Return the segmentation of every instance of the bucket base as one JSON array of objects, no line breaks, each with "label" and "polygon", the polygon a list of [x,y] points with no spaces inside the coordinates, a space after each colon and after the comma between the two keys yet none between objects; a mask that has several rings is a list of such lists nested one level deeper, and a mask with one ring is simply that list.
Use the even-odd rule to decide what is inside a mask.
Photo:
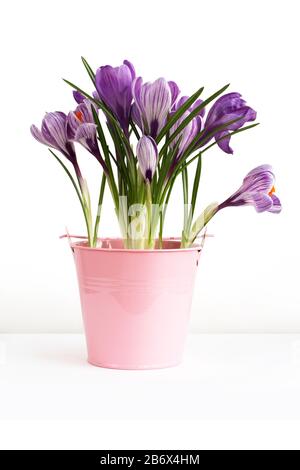
[{"label": "bucket base", "polygon": [[181,362],[161,364],[141,365],[136,365],[132,364],[128,365],[123,365],[104,363],[98,363],[92,360],[88,359],[87,358],[87,362],[92,365],[101,368],[113,369],[122,370],[148,370],[161,369],[172,368],[178,366]]}]

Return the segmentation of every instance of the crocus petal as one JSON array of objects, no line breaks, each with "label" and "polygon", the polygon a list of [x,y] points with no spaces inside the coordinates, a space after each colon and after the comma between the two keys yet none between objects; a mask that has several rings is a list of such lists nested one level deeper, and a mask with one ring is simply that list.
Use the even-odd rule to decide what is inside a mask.
[{"label": "crocus petal", "polygon": [[216,134],[215,137],[217,144],[224,152],[229,154],[233,154],[233,150],[230,146],[229,144],[230,140],[230,135],[227,131],[223,131]]},{"label": "crocus petal", "polygon": [[74,92],[73,90],[73,96],[76,102],[79,104],[81,103],[86,99],[84,95],[82,95],[79,91],[75,90]]},{"label": "crocus petal", "polygon": [[81,124],[77,121],[79,121],[77,117],[74,112],[70,112],[68,115],[67,120],[67,135],[70,140],[74,140],[75,134],[79,125]]},{"label": "crocus petal", "polygon": [[134,102],[132,106],[132,117],[134,121],[140,128],[142,131],[146,132],[147,123],[143,117],[143,109],[141,97],[141,92],[143,83],[141,77],[137,77],[133,82],[132,91]]},{"label": "crocus petal", "polygon": [[92,95],[95,100],[100,101],[101,100],[99,95],[97,91],[93,91]]},{"label": "crocus petal", "polygon": [[[171,143],[171,147],[174,149],[177,145],[177,149],[175,157],[176,163],[183,154],[195,137],[201,130],[201,118],[202,117],[198,116],[189,123],[186,126],[179,134]],[[185,119],[188,115],[188,113],[184,113],[182,116],[182,119],[178,120],[172,127],[170,131],[171,133],[175,132],[181,123],[183,119]]]},{"label": "crocus petal", "polygon": [[59,112],[51,112],[46,114],[42,123],[42,132],[45,137],[49,142],[51,141],[56,144],[57,147],[61,149],[65,149],[66,145],[66,114]]},{"label": "crocus petal", "polygon": [[92,105],[96,109],[95,107],[89,100],[85,99],[82,103],[78,105],[74,112],[69,112],[67,119],[67,133],[70,140],[76,140],[75,135],[78,129],[81,125],[86,123],[90,123],[94,124],[93,112],[92,111]]},{"label": "crocus petal", "polygon": [[281,203],[279,199],[276,195],[272,194],[270,197],[272,200],[273,205],[272,206],[269,210],[269,212],[276,213],[280,213],[282,209]]},{"label": "crocus petal", "polygon": [[93,123],[84,123],[78,127],[76,132],[75,135],[75,139],[76,141],[87,140],[91,140],[95,139],[96,135],[96,130],[97,126]]},{"label": "crocus petal", "polygon": [[[179,134],[171,143],[171,147],[174,148],[178,145],[177,151],[175,157],[175,163],[184,152],[195,137],[200,131],[202,127],[202,109],[197,116],[190,121],[186,126]],[[203,102],[201,100],[197,100],[192,107],[188,108],[183,114],[170,129],[171,134],[175,132],[179,126],[189,115],[193,111]],[[178,101],[172,109],[171,116],[179,109],[183,106],[184,103],[188,100],[188,96],[182,96]],[[180,141],[179,146],[178,143],[179,139]]]},{"label": "crocus petal", "polygon": [[134,81],[136,74],[135,69],[133,65],[130,61],[126,60],[125,61],[124,59],[123,64],[127,66],[131,74],[132,81],[133,79]]},{"label": "crocus petal", "polygon": [[36,140],[41,143],[45,145],[52,146],[53,146],[43,135],[41,131],[34,125],[33,124],[30,128],[31,133]]},{"label": "crocus petal", "polygon": [[143,129],[143,125],[141,115],[139,110],[136,104],[137,103],[133,103],[132,105],[131,112],[131,117],[135,124],[141,129]]},{"label": "crocus petal", "polygon": [[81,121],[86,122],[90,122],[94,123],[94,119],[93,115],[92,106],[94,106],[89,100],[85,99],[83,103],[82,103],[76,108],[76,112],[78,112],[82,114],[82,116]]},{"label": "crocus petal", "polygon": [[257,167],[250,171],[246,176],[243,181],[243,186],[239,189],[242,191],[249,191],[264,192],[269,193],[274,184],[275,178],[272,167],[268,164],[264,164]]},{"label": "crocus petal", "polygon": [[108,65],[100,67],[97,71],[95,81],[98,94],[102,101],[108,106],[118,119],[125,132],[128,132],[129,119],[132,100],[132,84],[135,77],[135,71],[133,65],[127,60],[120,66],[115,68]]},{"label": "crocus petal", "polygon": [[[189,109],[191,113],[193,111],[199,106],[203,103],[203,100],[199,99],[197,99],[192,105]],[[205,108],[203,108],[199,111],[198,115],[202,117],[205,115]]]},{"label": "crocus petal", "polygon": [[266,194],[259,192],[256,193],[254,192],[250,193],[245,193],[244,196],[244,204],[253,205],[257,212],[263,212],[268,211],[272,208],[273,204],[271,197]]},{"label": "crocus petal", "polygon": [[158,157],[158,151],[157,146],[153,138],[146,136],[142,136],[139,140],[137,146],[137,156],[140,170],[145,180],[151,182],[154,173],[157,165]]},{"label": "crocus petal", "polygon": [[[156,137],[164,125],[166,121],[167,116],[170,111],[172,104],[172,93],[168,82],[163,78],[158,78],[155,82],[142,84],[141,76],[134,81],[133,88],[133,96],[137,107],[141,117],[139,121],[142,125],[142,129],[144,133],[150,135],[154,138]],[[174,96],[176,95],[175,85],[172,85]],[[136,110],[133,116],[137,115]],[[140,123],[136,122],[138,126]]]},{"label": "crocus petal", "polygon": [[170,88],[171,94],[171,105],[173,105],[176,101],[180,93],[180,91],[178,85],[173,81],[169,81],[168,84]]},{"label": "crocus petal", "polygon": [[[172,108],[172,111],[178,111],[189,98],[188,96],[182,96]],[[203,100],[199,99],[198,99],[188,108],[187,112],[193,112],[196,108],[202,104]],[[205,109],[203,108],[199,111],[198,115],[202,117],[203,117],[205,113]]]}]

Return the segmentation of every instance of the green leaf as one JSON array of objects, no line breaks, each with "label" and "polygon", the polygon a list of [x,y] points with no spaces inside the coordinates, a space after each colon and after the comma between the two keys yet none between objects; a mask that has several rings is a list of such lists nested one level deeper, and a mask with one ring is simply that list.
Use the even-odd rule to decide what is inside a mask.
[{"label": "green leaf", "polygon": [[98,135],[105,158],[106,159],[104,160],[109,159],[109,149],[106,141],[104,132],[98,116],[98,114],[94,107],[92,105],[91,108],[93,115],[94,121],[97,127]]},{"label": "green leaf", "polygon": [[[195,156],[188,161],[184,163],[180,169],[179,167],[179,172],[189,165],[194,161],[202,154],[207,150],[215,145],[220,141],[227,137],[228,136],[223,136],[223,137],[214,142],[207,147],[203,149],[200,153]],[[229,133],[230,136],[232,136],[239,133],[250,129],[255,127],[261,123],[254,123],[256,124],[249,125],[232,132]]]},{"label": "green leaf", "polygon": [[[200,153],[204,153],[207,149],[215,145],[215,142],[203,150],[190,160],[186,166],[185,162],[189,155],[193,152],[196,145],[197,145],[198,141],[204,133],[205,129],[198,134],[197,134],[188,147],[179,162],[177,167],[175,171],[179,170],[179,172],[189,164],[199,157]],[[204,137],[209,140],[215,133],[225,129],[230,125],[242,119],[240,116],[240,118],[229,121],[214,129],[209,133]],[[229,133],[230,136],[256,126],[258,123],[250,125]],[[227,137],[228,136],[223,136],[219,141]]]},{"label": "green leaf", "polygon": [[[181,141],[181,138],[179,138],[177,144],[176,142],[176,146],[163,156],[158,179],[155,194],[155,202],[159,201],[163,202],[164,196],[165,196],[164,185],[166,181],[167,175],[175,155],[176,155],[178,149]],[[163,188],[163,198],[162,200],[161,198],[161,192]]]},{"label": "green leaf", "polygon": [[163,236],[163,231],[166,213],[167,207],[172,191],[174,185],[175,179],[172,179],[171,183],[168,190],[166,197],[166,199],[163,205],[163,209],[161,213],[160,212],[160,217],[159,236],[159,247],[162,248],[163,242],[162,244]]},{"label": "green leaf", "polygon": [[96,220],[95,223],[93,239],[93,246],[95,247],[97,244],[99,226],[100,222],[101,212],[103,201],[105,188],[106,180],[106,176],[104,172],[103,173],[100,188],[98,203]]},{"label": "green leaf", "polygon": [[182,182],[183,192],[184,212],[184,222],[183,227],[184,225],[184,230],[186,229],[188,220],[188,174],[187,170],[184,170],[182,173]]},{"label": "green leaf", "polygon": [[189,216],[190,222],[191,224],[192,220],[194,213],[197,198],[201,174],[202,166],[202,158],[201,153],[199,156],[195,174],[194,179],[192,194],[191,201],[190,215]]},{"label": "green leaf", "polygon": [[88,219],[88,215],[86,212],[86,210],[84,202],[76,183],[71,173],[67,167],[55,153],[49,148],[48,149],[49,151],[54,157],[62,167],[68,176],[71,181],[80,202],[84,217],[87,229],[89,243],[90,247],[92,242],[90,230],[90,225]]},{"label": "green leaf", "polygon": [[[118,161],[117,168],[118,166],[118,173],[119,191],[120,193],[121,176],[126,181],[128,188],[129,193],[127,194],[129,199],[131,197],[131,193],[134,185],[133,181],[135,180],[135,175],[133,175],[132,168],[134,166],[134,158],[126,158],[127,154],[127,151],[125,147],[124,142],[121,138],[115,126],[113,124],[107,126],[115,146],[115,150],[117,155],[116,161]],[[130,166],[129,171],[126,165],[126,161]]]},{"label": "green leaf", "polygon": [[97,127],[98,138],[99,138],[104,155],[104,160],[107,167],[109,173],[108,177],[108,181],[112,194],[115,204],[118,208],[118,193],[111,164],[108,146],[106,142],[105,136],[98,116],[97,112],[93,106],[91,106],[92,111],[94,120]]},{"label": "green leaf", "polygon": [[215,202],[206,207],[197,219],[193,225],[188,237],[187,237],[185,233],[182,234],[181,248],[187,248],[191,246],[199,234],[208,223],[211,219],[218,211],[218,203]]},{"label": "green leaf", "polygon": [[218,203],[217,202],[213,203],[212,203],[204,209],[204,210],[196,220],[193,225],[192,228],[190,235],[189,242],[189,246],[193,243],[196,238],[201,231],[218,211]]},{"label": "green leaf", "polygon": [[171,128],[178,120],[184,113],[197,99],[202,93],[204,89],[204,87],[202,87],[194,93],[175,113],[171,116],[166,124],[162,129],[158,135],[156,139],[156,141],[158,144]]},{"label": "green leaf", "polygon": [[90,66],[84,57],[81,57],[81,59],[86,70],[90,78],[94,85],[95,87],[95,74]]},{"label": "green leaf", "polygon": [[[254,123],[254,124],[246,126],[230,133],[228,134],[231,136],[247,130],[255,127],[259,125],[261,123]],[[202,154],[203,153],[215,145],[219,142],[228,137],[228,135],[226,135],[217,140],[202,150]]]},{"label": "green leaf", "polygon": [[140,136],[138,131],[132,119],[130,119],[130,123],[132,130],[133,131],[135,135],[138,140],[140,139]]}]

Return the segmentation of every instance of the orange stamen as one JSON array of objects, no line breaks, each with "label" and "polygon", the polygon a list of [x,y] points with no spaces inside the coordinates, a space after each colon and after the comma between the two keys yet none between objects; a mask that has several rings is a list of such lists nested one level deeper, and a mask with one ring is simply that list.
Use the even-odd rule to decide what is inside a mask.
[{"label": "orange stamen", "polygon": [[268,194],[270,197],[275,191],[275,186],[272,186],[272,187]]},{"label": "orange stamen", "polygon": [[81,121],[79,122],[83,122],[83,115],[81,111],[76,111],[75,113],[76,117]]}]

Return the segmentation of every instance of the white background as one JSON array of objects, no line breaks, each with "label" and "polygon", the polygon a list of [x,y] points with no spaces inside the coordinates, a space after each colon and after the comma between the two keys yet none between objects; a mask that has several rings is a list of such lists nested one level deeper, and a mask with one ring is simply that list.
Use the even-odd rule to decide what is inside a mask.
[{"label": "white background", "polygon": [[[205,155],[200,195],[200,205],[225,198],[239,186],[245,174],[258,164],[272,163],[277,176],[276,190],[283,203],[282,215],[256,214],[253,208],[229,209],[219,214],[208,230],[216,236],[207,242],[199,267],[192,314],[191,330],[205,332],[300,332],[299,245],[299,173],[300,167],[299,144],[299,19],[296,1],[218,1],[112,1],[15,1],[1,2],[0,29],[1,67],[1,101],[0,124],[1,133],[0,236],[0,332],[81,332],[81,318],[74,266],[67,243],[58,239],[68,225],[70,232],[83,232],[80,209],[66,177],[46,149],[33,140],[29,132],[31,122],[39,125],[45,111],[58,110],[68,111],[74,107],[71,91],[60,79],[64,76],[88,89],[90,84],[80,61],[80,55],[85,55],[94,68],[105,64],[118,65],[125,57],[134,63],[138,74],[149,80],[162,76],[177,81],[184,94],[190,94],[204,84],[206,96],[230,81],[230,91],[239,91],[258,112],[259,127],[233,139],[234,156],[227,155],[216,148]],[[108,204],[103,216],[102,235],[112,235],[118,233],[108,196]],[[96,188],[98,167],[89,155],[82,154],[81,161]],[[168,234],[176,235],[180,232],[177,204],[170,212]],[[178,201],[181,195],[179,186],[174,200]]]},{"label": "white background", "polygon": [[[39,124],[45,111],[71,109],[74,105],[70,91],[60,78],[66,77],[86,87],[90,85],[79,59],[84,54],[94,67],[105,64],[118,65],[126,57],[135,64],[138,73],[148,80],[163,76],[178,82],[184,94],[189,94],[204,84],[206,96],[226,83],[231,82],[231,91],[239,91],[258,112],[259,127],[233,139],[234,156],[228,156],[215,149],[205,156],[200,201],[201,206],[215,200],[221,200],[237,188],[245,174],[258,164],[271,162],[277,175],[276,187],[283,204],[282,215],[256,214],[252,208],[232,209],[218,215],[208,230],[216,236],[207,242],[200,264],[194,299],[191,329],[196,332],[300,332],[299,245],[299,77],[299,24],[298,1],[182,0],[123,1],[57,1],[12,0],[0,3],[1,94],[0,201],[0,332],[81,332],[81,317],[73,262],[66,243],[57,239],[67,226],[71,232],[83,231],[81,215],[72,190],[60,168],[48,155],[47,150],[34,141],[29,132],[30,123]],[[283,420],[264,423],[253,420],[221,421],[217,420],[111,421],[41,421],[2,421],[0,432],[0,448],[119,448],[258,449],[299,448],[299,423]],[[204,359],[207,375],[194,367],[201,379],[196,403],[206,406],[200,391],[208,378],[221,381],[214,389],[221,399],[227,380],[233,383],[232,401],[240,383],[261,386],[260,372],[268,363],[253,339],[255,355],[241,345],[242,354],[225,355],[223,375],[221,370],[223,363],[216,354],[210,354],[218,370],[216,374]],[[39,379],[43,382],[48,368],[37,378],[36,359],[28,360],[28,352],[18,348],[13,336],[14,352],[19,367],[7,367],[8,375],[2,375],[6,385],[13,385],[9,407],[23,399],[25,413],[30,369],[34,381],[32,399],[40,390],[36,385]],[[269,356],[276,394],[286,390],[282,395],[283,402],[292,409],[297,400],[299,368],[286,366],[280,347],[275,353],[271,347]],[[70,379],[70,395],[73,399],[74,368],[62,361],[59,347],[56,352],[59,366],[67,369],[55,383],[59,404],[61,381]],[[117,234],[117,229],[108,199],[101,230],[104,235]],[[83,153],[81,161],[93,183],[97,183],[95,162]],[[169,233],[177,234],[180,229],[177,207],[174,203],[169,219]],[[50,372],[39,400],[55,405],[48,382],[54,379]],[[180,398],[182,407],[194,388],[184,375],[180,382],[187,392]],[[107,387],[106,370],[95,371],[91,367],[87,374],[99,373],[96,384]],[[262,406],[261,396],[253,394],[244,410]],[[56,371],[51,343],[51,353],[44,359],[52,373]],[[270,380],[270,403],[277,401]],[[77,360],[70,350],[63,359]],[[153,399],[151,386],[143,399]],[[112,397],[123,393],[123,387],[117,387]],[[290,387],[295,389],[294,402],[290,400]],[[162,391],[166,393],[166,381],[163,377]],[[249,363],[253,364],[252,374],[248,375]],[[216,394],[212,394],[210,403],[213,407]],[[269,373],[265,372],[265,382],[269,383]],[[78,398],[79,408],[86,404]],[[6,408],[2,389],[1,402]],[[274,402],[274,419],[278,406]],[[178,187],[177,200],[182,196]]]}]

